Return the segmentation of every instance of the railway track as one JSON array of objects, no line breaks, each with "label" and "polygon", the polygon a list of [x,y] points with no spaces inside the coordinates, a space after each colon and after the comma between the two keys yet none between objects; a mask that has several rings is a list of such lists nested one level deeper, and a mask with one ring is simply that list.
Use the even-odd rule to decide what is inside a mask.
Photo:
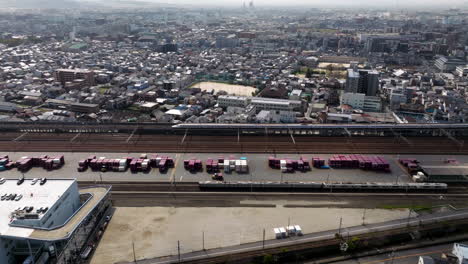
[{"label": "railway track", "polygon": [[98,185],[112,185],[112,192],[115,193],[122,192],[127,193],[156,192],[196,192],[200,191],[200,189],[197,182],[178,182],[174,184],[170,182],[150,182],[132,181],[106,182],[84,181],[79,181],[78,184],[80,188],[88,187]]},{"label": "railway track", "polygon": [[182,152],[203,153],[331,153],[395,154],[468,154],[468,147],[463,144],[459,144],[446,137],[414,137],[404,140],[393,137],[325,137],[300,135],[294,136],[294,140],[289,136],[250,136],[242,135],[238,137],[234,136],[201,136],[189,135],[185,137],[178,135],[158,135],[136,134],[135,135],[118,133],[94,134],[86,133],[82,134],[66,133],[3,133],[0,137],[0,149],[4,151],[59,152],[167,152],[178,153]]},{"label": "railway track", "polygon": [[[106,181],[102,182],[94,181],[79,181],[78,184],[80,188],[90,187],[97,185],[112,185],[112,194],[125,195],[137,197],[155,197],[159,195],[165,196],[165,194],[178,192],[182,193],[186,193],[190,195],[199,192],[200,194],[204,193],[209,196],[214,196],[218,195],[223,196],[250,196],[253,194],[261,196],[268,196],[272,195],[280,197],[281,196],[291,196],[306,198],[308,197],[329,195],[333,196],[336,192],[343,196],[387,196],[391,197],[398,196],[432,196],[437,195],[437,193],[431,192],[419,192],[415,193],[399,192],[354,192],[346,191],[324,192],[320,191],[310,192],[264,192],[232,191],[228,192],[224,191],[207,191],[201,189],[198,182],[165,182],[143,181]],[[447,192],[444,196],[463,197],[468,196],[468,184],[450,184]]]}]

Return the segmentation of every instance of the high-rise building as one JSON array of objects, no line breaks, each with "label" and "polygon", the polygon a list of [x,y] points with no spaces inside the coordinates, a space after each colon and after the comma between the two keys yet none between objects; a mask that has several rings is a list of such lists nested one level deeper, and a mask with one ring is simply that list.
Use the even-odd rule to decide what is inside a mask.
[{"label": "high-rise building", "polygon": [[351,93],[362,93],[368,96],[376,96],[379,86],[379,73],[374,70],[365,70],[361,69],[357,71],[353,69],[348,69],[346,82],[345,91]]},{"label": "high-rise building", "polygon": [[359,72],[358,72],[353,69],[348,69],[347,74],[346,82],[345,91],[351,93],[356,93],[358,92],[359,80]]}]

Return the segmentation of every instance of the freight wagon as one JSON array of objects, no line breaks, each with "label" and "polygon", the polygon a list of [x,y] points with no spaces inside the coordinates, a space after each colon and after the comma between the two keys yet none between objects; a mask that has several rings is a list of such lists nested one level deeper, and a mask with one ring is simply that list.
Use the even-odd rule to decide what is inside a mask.
[{"label": "freight wagon", "polygon": [[310,169],[310,165],[308,161],[303,157],[302,157],[298,160],[287,158],[281,158],[269,157],[268,159],[268,163],[269,167],[276,169],[280,169],[283,172],[293,172],[297,170],[302,172],[309,171]]},{"label": "freight wagon", "polygon": [[174,160],[167,156],[162,156],[155,154],[151,154],[149,158],[147,154],[141,154],[139,158],[129,157],[124,157],[120,159],[108,159],[105,157],[101,157],[91,156],[86,159],[79,161],[78,171],[82,172],[90,168],[94,171],[101,171],[103,172],[108,171],[123,172],[130,168],[132,173],[136,173],[140,171],[144,172],[148,172],[152,168],[158,168],[160,172],[165,172],[170,168],[174,168]]},{"label": "freight wagon", "polygon": [[441,183],[401,183],[397,184],[391,183],[327,183],[305,182],[223,182],[206,181],[198,183],[201,190],[206,191],[252,191],[275,192],[281,191],[284,192],[346,192],[435,192],[442,193],[447,191],[447,184]]},{"label": "freight wagon", "polygon": [[23,172],[27,171],[33,167],[41,167],[47,170],[53,170],[61,168],[64,164],[65,163],[64,156],[62,155],[53,157],[51,156],[43,155],[41,156],[31,157],[25,156],[20,158],[15,164],[19,171]]}]

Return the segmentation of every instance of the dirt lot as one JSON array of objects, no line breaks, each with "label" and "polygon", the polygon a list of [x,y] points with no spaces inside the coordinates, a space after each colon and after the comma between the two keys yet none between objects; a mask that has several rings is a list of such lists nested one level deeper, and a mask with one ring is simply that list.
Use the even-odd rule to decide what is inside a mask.
[{"label": "dirt lot", "polygon": [[[338,228],[339,218],[343,216],[343,227],[349,226],[360,225],[362,221],[363,209],[325,208],[283,208],[283,202],[279,201],[275,207],[226,207],[222,208],[208,207],[199,208],[195,207],[118,207],[113,218],[98,247],[91,262],[93,264],[104,264],[133,260],[132,241],[134,242],[136,258],[140,259],[177,254],[177,241],[180,241],[181,253],[202,250],[203,232],[205,239],[205,248],[212,248],[262,240],[263,227],[266,231],[266,238],[271,239],[275,237],[271,228],[285,226],[289,223],[300,225],[305,233],[328,230]],[[366,209],[366,223],[374,223],[406,217],[409,213],[405,210],[396,210]],[[295,205],[301,202],[296,200]]]},{"label": "dirt lot", "polygon": [[252,92],[256,92],[256,88],[250,86],[236,85],[222,83],[212,82],[201,82],[191,86],[194,88],[199,88],[203,91],[207,91],[209,92],[213,90],[215,91],[215,93],[219,91],[225,91],[229,94],[231,95],[246,96],[252,96]]}]

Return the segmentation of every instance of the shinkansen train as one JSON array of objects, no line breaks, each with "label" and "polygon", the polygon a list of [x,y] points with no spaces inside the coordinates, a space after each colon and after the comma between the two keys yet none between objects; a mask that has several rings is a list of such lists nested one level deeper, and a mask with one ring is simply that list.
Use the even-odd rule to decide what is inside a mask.
[{"label": "shinkansen train", "polygon": [[443,183],[359,183],[327,183],[305,182],[227,182],[206,181],[202,182],[199,182],[200,189],[206,191],[249,191],[272,192],[284,191],[285,192],[356,192],[433,192],[442,193],[447,191],[447,184]]},{"label": "shinkansen train", "polygon": [[173,125],[172,128],[187,129],[205,129],[209,128],[211,129],[215,128],[220,129],[265,129],[263,128],[271,129],[295,129],[299,128],[306,129],[308,128],[313,129],[326,129],[343,128],[345,127],[349,129],[428,129],[426,128],[444,129],[457,128],[464,129],[468,128],[468,124],[464,123],[414,123],[392,124],[259,124],[237,123],[232,124],[214,123],[184,123]]}]

